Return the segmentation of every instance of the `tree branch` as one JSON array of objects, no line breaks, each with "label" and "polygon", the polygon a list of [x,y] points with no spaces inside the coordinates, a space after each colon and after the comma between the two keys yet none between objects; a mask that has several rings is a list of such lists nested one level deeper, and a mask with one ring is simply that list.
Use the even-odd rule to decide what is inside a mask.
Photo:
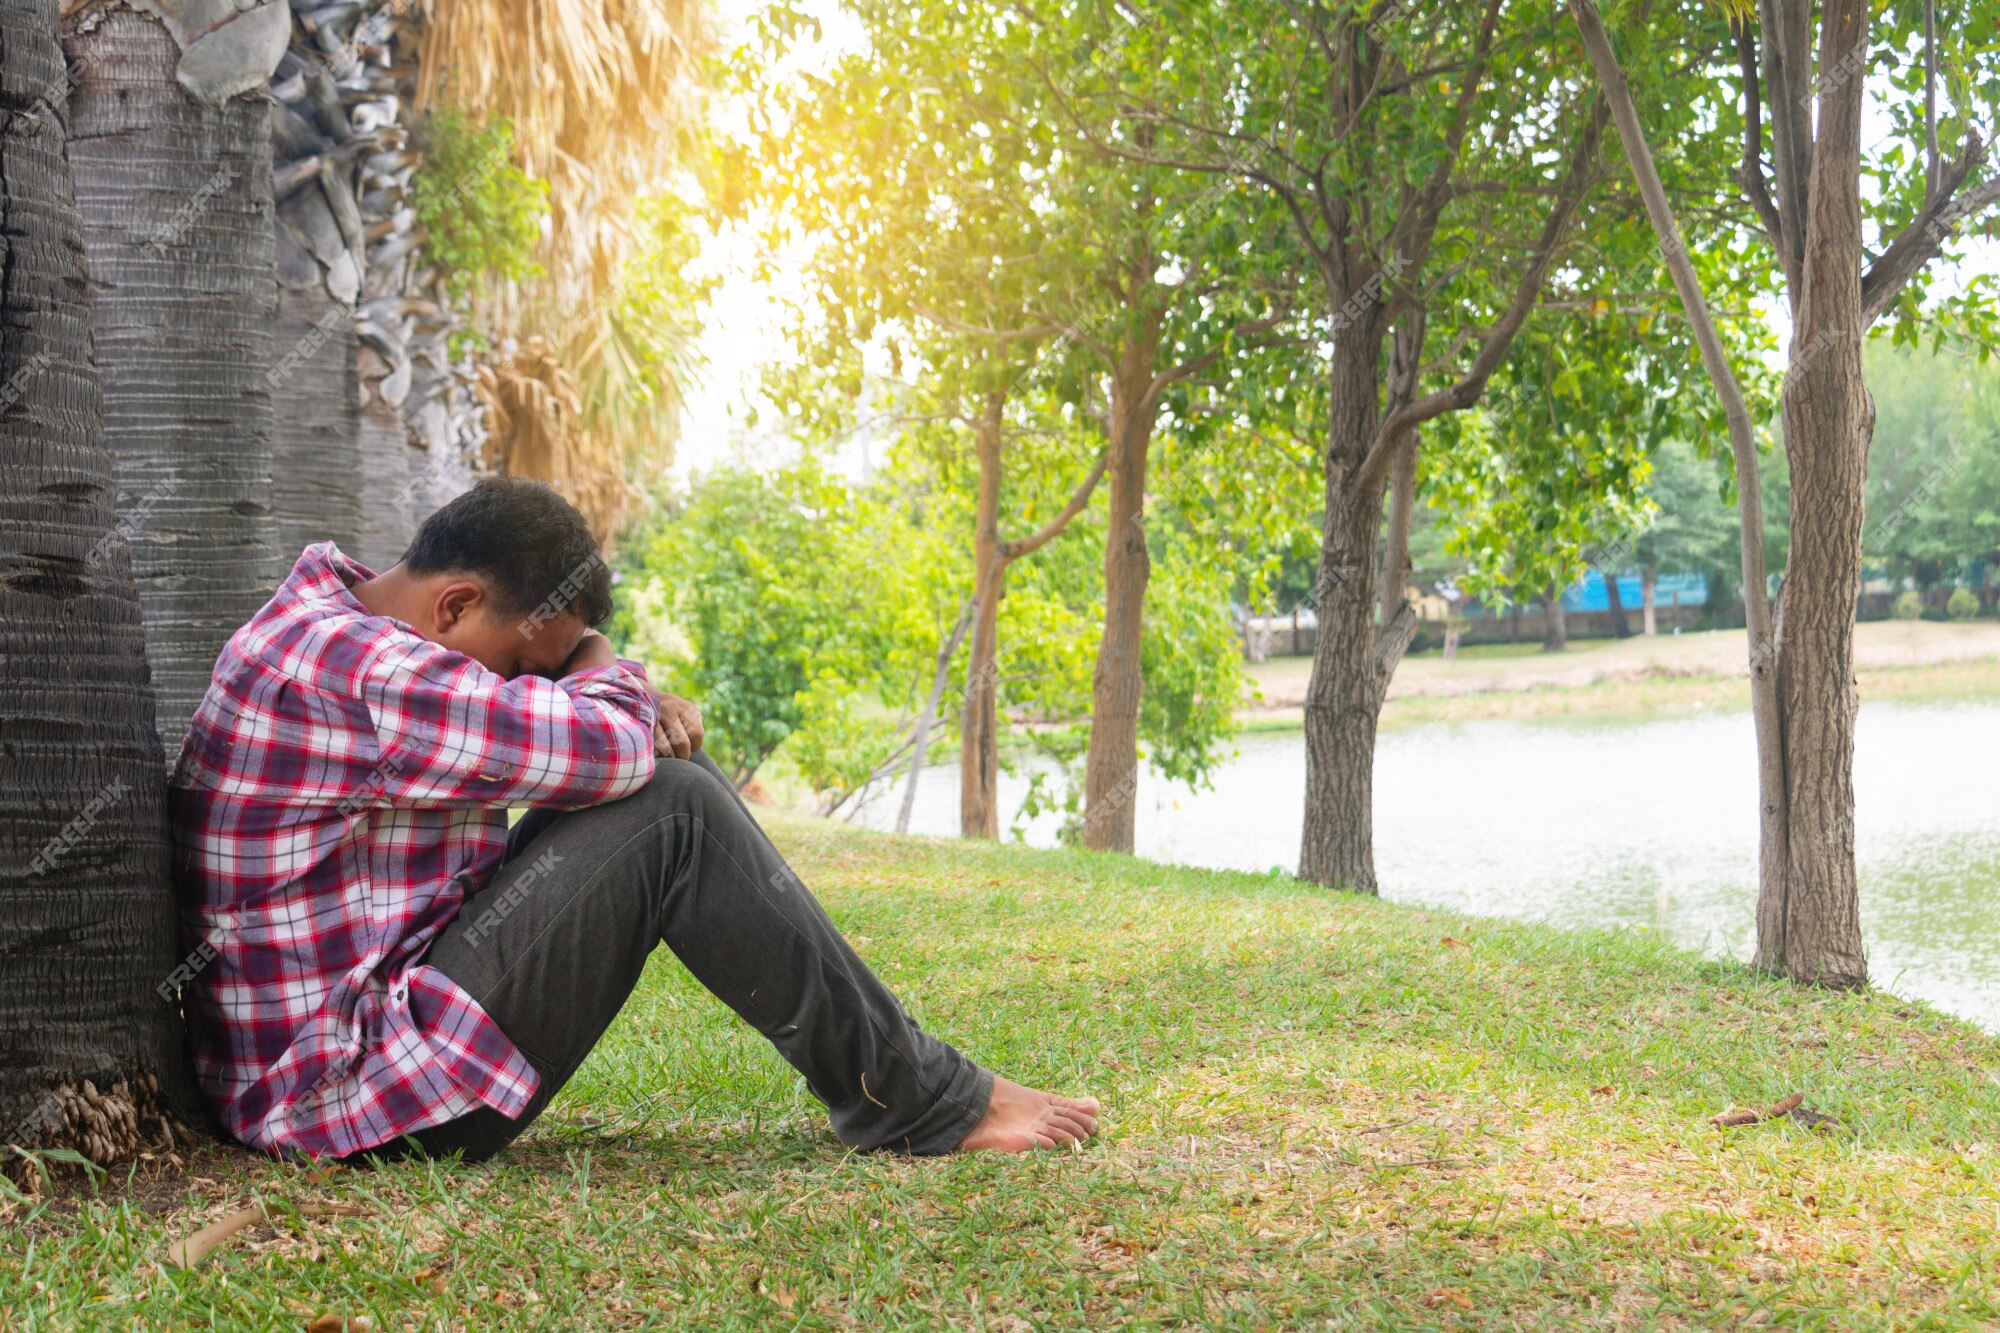
[{"label": "tree branch", "polygon": [[1783,223],[1769,189],[1763,163],[1762,93],[1758,70],[1755,35],[1747,21],[1738,21],[1731,24],[1736,35],[1743,92],[1743,156],[1737,178],[1763,224],[1769,242],[1778,254],[1788,282],[1792,280],[1789,255],[1783,244]]},{"label": "tree branch", "polygon": [[1448,388],[1424,396],[1388,414],[1380,424],[1357,475],[1357,484],[1373,483],[1389,462],[1400,434],[1446,412],[1465,409],[1475,403],[1532,310],[1584,194],[1596,178],[1592,168],[1609,113],[1603,93],[1592,98],[1590,114],[1566,174],[1564,188],[1547,216],[1537,248],[1523,271],[1508,308],[1488,332],[1469,370]]},{"label": "tree branch", "polygon": [[2000,177],[1988,180],[1959,197],[1958,192],[1973,170],[1985,160],[1986,148],[1975,133],[1968,136],[1966,153],[1943,169],[1936,195],[1864,272],[1861,288],[1863,329],[1871,326],[1895,301],[1907,283],[1937,255],[1959,221],[1992,205],[2000,196]]},{"label": "tree branch", "polygon": [[1062,510],[1042,528],[1027,538],[999,543],[999,550],[1002,560],[1010,563],[1039,549],[1058,536],[1086,505],[1109,463],[1110,449],[1101,450],[1090,472],[1074,492]]}]

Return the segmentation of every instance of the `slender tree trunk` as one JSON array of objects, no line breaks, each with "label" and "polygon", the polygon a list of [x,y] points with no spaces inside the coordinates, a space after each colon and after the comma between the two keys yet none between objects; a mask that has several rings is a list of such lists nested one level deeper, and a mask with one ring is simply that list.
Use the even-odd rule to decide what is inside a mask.
[{"label": "slender tree trunk", "polygon": [[1651,637],[1657,634],[1656,596],[1657,570],[1649,565],[1641,569],[1642,630],[1644,636]]},{"label": "slender tree trunk", "polygon": [[898,813],[896,832],[907,833],[911,822],[919,779],[926,762],[931,732],[935,724],[949,680],[950,665],[969,628],[976,609],[976,603],[967,603],[938,652],[931,691],[914,726],[911,757],[904,794]]},{"label": "slender tree trunk", "polygon": [[1562,602],[1562,588],[1556,588],[1544,597],[1545,628],[1542,652],[1560,652],[1565,650],[1567,645],[1567,632],[1566,615]]},{"label": "slender tree trunk", "polygon": [[[1764,560],[1763,522],[1756,442],[1748,406],[1710,314],[1639,122],[1636,104],[1592,0],[1568,0],[1610,107],[1649,216],[1727,420],[1737,480],[1745,623],[1757,748],[1760,833],[1757,966],[1788,971],[1794,978],[1848,984],[1837,967],[1793,965],[1785,946],[1789,907],[1791,785],[1782,683],[1782,626],[1773,623]],[[1766,34],[1764,73],[1772,114],[1773,158],[1782,186],[1774,239],[1794,302],[1794,370],[1801,354],[1797,331],[1803,322],[1801,188],[1791,185],[1804,179],[1794,146],[1810,144],[1810,115],[1805,106],[1807,6],[1800,4],[1781,17],[1769,3],[1761,8]],[[1840,175],[1857,167],[1861,79],[1847,79],[1835,90],[1854,104],[1832,120],[1853,141],[1830,163],[1827,177],[1812,168],[1813,190],[1858,190],[1858,177]],[[1854,27],[1855,0],[1836,0],[1828,6],[1828,32]],[[1844,32],[1842,52],[1865,33],[1865,10],[1858,31]],[[1858,231],[1848,259],[1857,267],[1847,278],[1858,283]],[[1859,218],[1836,201],[1829,210],[1835,218]],[[1791,69],[1777,55],[1780,46],[1794,54]],[[1858,925],[1851,938],[1852,956],[1860,956]],[[1847,872],[1851,881],[1851,789]],[[1793,387],[1789,374],[1785,392],[1788,413]],[[1826,900],[1816,893],[1804,901],[1817,906]],[[1851,597],[1843,614],[1854,614]],[[1794,445],[1788,422],[1787,447]]]},{"label": "slender tree trunk", "polygon": [[1083,843],[1087,849],[1132,852],[1135,840],[1138,769],[1138,726],[1142,691],[1143,605],[1151,570],[1143,521],[1148,455],[1155,411],[1151,396],[1158,326],[1154,318],[1127,339],[1113,384],[1105,568],[1105,620],[1094,671],[1090,738],[1087,752]]},{"label": "slender tree trunk", "polygon": [[1442,653],[1443,660],[1449,662],[1455,661],[1464,629],[1456,623],[1448,623],[1445,630]]},{"label": "slender tree trunk", "polygon": [[[93,288],[96,356],[103,374],[106,438],[113,444],[121,511],[133,520],[133,556],[158,702],[158,727],[169,753],[177,749],[224,641],[270,597],[279,574],[272,509],[272,332],[276,308],[270,146],[266,102],[260,94],[227,93],[205,102],[177,78],[182,50],[159,17],[123,8],[83,11],[64,35],[76,77],[69,142]],[[264,20],[245,12],[223,26],[232,30]],[[220,30],[201,40],[209,50],[231,34]],[[248,82],[262,85],[268,66]]]},{"label": "slender tree trunk", "polygon": [[1508,635],[1510,644],[1517,644],[1521,643],[1520,624],[1520,604],[1516,601],[1510,603],[1508,611]]},{"label": "slender tree trunk", "polygon": [[998,838],[998,781],[997,650],[999,605],[1004,592],[1006,561],[1002,553],[998,526],[1004,396],[990,394],[975,432],[978,478],[975,538],[975,587],[971,642],[961,720],[961,836],[969,838]]},{"label": "slender tree trunk", "polygon": [[154,1113],[158,1100],[191,1117],[197,1104],[181,1043],[178,1008],[160,990],[179,960],[165,805],[164,771],[130,554],[119,528],[112,461],[102,445],[102,383],[93,361],[82,227],[65,152],[67,75],[56,33],[58,0],[12,0],[0,8],[0,459],[0,832],[0,1145],[75,1149],[100,1164],[172,1142]]},{"label": "slender tree trunk", "polygon": [[1601,568],[1599,572],[1606,590],[1608,614],[1614,636],[1619,639],[1630,638],[1630,630],[1626,617],[1616,571]]}]

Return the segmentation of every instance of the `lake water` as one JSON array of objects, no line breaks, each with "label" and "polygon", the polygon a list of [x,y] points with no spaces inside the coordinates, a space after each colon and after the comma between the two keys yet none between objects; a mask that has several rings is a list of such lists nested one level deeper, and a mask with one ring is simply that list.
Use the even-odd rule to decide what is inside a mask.
[{"label": "lake water", "polygon": [[[1613,724],[1480,722],[1395,729],[1381,735],[1376,774],[1376,850],[1384,897],[1465,911],[1572,925],[1652,926],[1686,947],[1746,958],[1752,942],[1756,847],[1754,745],[1746,711]],[[1875,985],[2000,1027],[2000,703],[1864,705],[1857,740],[1857,845],[1865,933]],[[1196,792],[1146,773],[1138,790],[1137,851],[1161,861],[1253,870],[1295,868],[1302,821],[1304,749],[1298,732],[1244,736],[1208,791]],[[950,835],[957,831],[957,769],[947,763],[925,771],[912,831]],[[1002,774],[1003,831],[1017,811],[1027,777]],[[892,827],[900,789],[867,806],[859,822]],[[1046,816],[1025,828],[1030,843],[1053,845],[1058,819]]]}]

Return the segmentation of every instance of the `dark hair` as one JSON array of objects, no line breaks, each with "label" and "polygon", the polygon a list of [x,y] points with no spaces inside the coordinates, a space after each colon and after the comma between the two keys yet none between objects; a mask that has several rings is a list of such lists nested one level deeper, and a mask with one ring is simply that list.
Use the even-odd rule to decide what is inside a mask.
[{"label": "dark hair", "polygon": [[493,591],[497,610],[512,614],[538,613],[545,620],[567,610],[592,627],[605,623],[612,611],[611,572],[583,515],[554,489],[539,481],[504,477],[483,479],[425,519],[402,559],[412,574],[453,573],[476,575]]}]

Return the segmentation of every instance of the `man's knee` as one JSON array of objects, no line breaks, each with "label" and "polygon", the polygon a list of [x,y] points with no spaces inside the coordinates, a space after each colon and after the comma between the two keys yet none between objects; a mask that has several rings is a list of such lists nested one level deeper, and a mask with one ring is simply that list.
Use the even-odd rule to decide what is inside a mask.
[{"label": "man's knee", "polygon": [[692,761],[668,757],[657,760],[655,773],[644,788],[627,799],[646,803],[666,813],[706,813],[719,807],[734,808],[734,802],[723,781],[707,768]]}]

